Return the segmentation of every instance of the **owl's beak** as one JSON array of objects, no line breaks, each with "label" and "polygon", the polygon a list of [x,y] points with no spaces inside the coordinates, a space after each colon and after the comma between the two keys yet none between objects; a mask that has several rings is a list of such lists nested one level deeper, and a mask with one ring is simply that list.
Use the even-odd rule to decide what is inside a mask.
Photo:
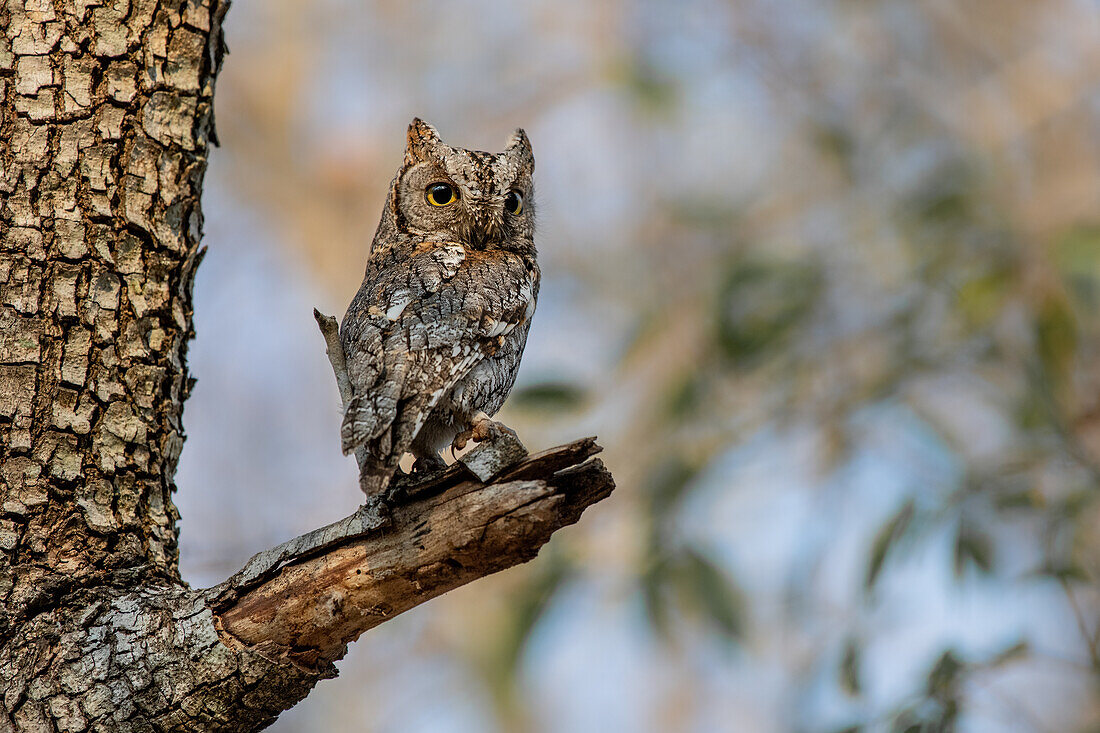
[{"label": "owl's beak", "polygon": [[504,233],[502,212],[494,211],[489,206],[477,208],[473,213],[467,233],[467,237],[471,245],[476,249],[484,249],[502,240]]}]

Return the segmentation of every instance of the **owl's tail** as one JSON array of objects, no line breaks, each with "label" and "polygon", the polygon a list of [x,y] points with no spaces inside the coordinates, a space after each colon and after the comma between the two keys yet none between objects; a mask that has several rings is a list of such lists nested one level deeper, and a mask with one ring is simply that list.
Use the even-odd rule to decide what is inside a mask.
[{"label": "owl's tail", "polygon": [[346,406],[341,426],[341,440],[343,453],[347,455],[364,445],[369,440],[377,436],[379,429],[376,409],[372,402],[361,395],[356,395]]},{"label": "owl's tail", "polygon": [[[389,444],[380,447],[377,415],[373,403],[365,397],[357,395],[347,404],[341,428],[342,451],[346,454],[354,453],[360,469],[360,486],[365,495],[369,497],[377,496],[384,492],[397,468],[400,452],[394,459],[391,455],[381,460],[377,457],[380,452],[377,448],[384,447],[388,452]],[[385,433],[382,438],[389,437]]]}]

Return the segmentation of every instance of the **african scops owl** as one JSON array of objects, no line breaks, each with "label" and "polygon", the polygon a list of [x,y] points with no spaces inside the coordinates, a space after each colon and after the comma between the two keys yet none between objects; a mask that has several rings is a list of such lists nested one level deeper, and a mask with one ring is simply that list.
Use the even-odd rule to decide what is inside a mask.
[{"label": "african scops owl", "polygon": [[354,398],[346,407],[341,433],[344,453],[366,451],[361,463],[361,487],[370,497],[384,490],[405,452],[413,453],[418,469],[436,469],[444,464],[439,452],[453,442],[485,438],[501,427],[488,419],[500,409],[514,383],[535,307],[540,277],[534,242],[533,153],[524,131],[516,130],[503,153],[495,154],[447,146],[431,126],[415,118],[408,130],[404,162],[392,182],[383,214],[374,238],[363,281],[339,328]]}]

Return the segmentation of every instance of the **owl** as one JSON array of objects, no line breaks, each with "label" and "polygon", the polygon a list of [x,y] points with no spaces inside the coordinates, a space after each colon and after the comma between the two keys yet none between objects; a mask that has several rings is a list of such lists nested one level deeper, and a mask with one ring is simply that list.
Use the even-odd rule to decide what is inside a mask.
[{"label": "owl", "polygon": [[404,453],[413,453],[416,470],[433,470],[445,465],[440,452],[450,444],[460,447],[470,438],[482,440],[505,428],[489,419],[501,408],[514,383],[536,304],[540,278],[534,241],[533,156],[528,137],[517,129],[501,154],[451,147],[443,142],[433,127],[416,118],[408,128],[404,161],[393,180],[367,263],[364,280],[341,323],[340,334],[353,396],[346,407],[341,428],[342,451],[360,455],[361,487],[368,496],[376,496],[388,485]]}]

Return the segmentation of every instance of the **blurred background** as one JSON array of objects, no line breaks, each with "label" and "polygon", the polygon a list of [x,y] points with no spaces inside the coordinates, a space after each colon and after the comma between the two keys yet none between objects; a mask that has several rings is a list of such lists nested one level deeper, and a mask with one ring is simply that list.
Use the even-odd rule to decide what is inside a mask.
[{"label": "blurred background", "polygon": [[183,576],[199,587],[219,582],[257,551],[350,513],[360,500],[353,463],[338,452],[339,399],[310,308],[341,315],[358,286],[389,180],[400,163],[406,124],[420,114],[454,145],[498,151],[514,127],[526,127],[536,151],[542,293],[517,387],[501,416],[536,450],[596,433],[620,488],[551,541],[536,561],[455,591],[367,633],[339,665],[341,673],[280,719],[274,731],[479,731],[1098,731],[1100,724],[1100,7],[1097,0],[757,0],[472,2],[234,0],[225,28],[230,51],[217,87],[217,129],[223,146],[213,152],[204,198],[208,255],[197,277],[191,368],[199,381],[184,415],[189,436],[178,474]]}]

